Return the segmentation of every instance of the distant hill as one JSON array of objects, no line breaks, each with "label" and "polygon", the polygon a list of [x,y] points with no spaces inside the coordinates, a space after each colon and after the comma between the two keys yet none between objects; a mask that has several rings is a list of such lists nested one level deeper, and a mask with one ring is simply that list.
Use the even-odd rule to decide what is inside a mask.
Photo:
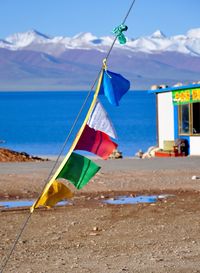
[{"label": "distant hill", "polygon": [[[88,90],[91,86],[96,77],[101,65],[102,60],[105,56],[113,40],[113,37],[97,37],[89,33],[82,33],[72,37],[51,37],[34,30],[26,32],[14,34],[4,39],[0,39],[0,90]],[[126,45],[122,46],[117,43],[112,52],[108,63],[109,69],[115,72],[120,73],[131,81],[131,89],[149,89],[152,84],[163,84],[172,85],[178,82],[182,82],[186,84],[200,80],[200,28],[189,30],[186,35],[180,35],[167,37],[159,30],[148,36],[135,39],[129,39]]]}]

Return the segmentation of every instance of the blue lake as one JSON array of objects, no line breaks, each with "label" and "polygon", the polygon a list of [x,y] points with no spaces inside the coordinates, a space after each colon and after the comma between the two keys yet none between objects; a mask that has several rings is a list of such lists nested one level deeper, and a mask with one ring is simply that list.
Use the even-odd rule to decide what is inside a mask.
[{"label": "blue lake", "polygon": [[[69,91],[65,92],[50,92],[0,92],[0,140],[5,140],[5,143],[0,143],[1,147],[6,147],[18,151],[23,151],[33,155],[57,155],[59,152],[80,109],[87,95],[87,92],[79,91],[73,92]],[[130,91],[121,99],[119,107],[115,107],[109,104],[105,98],[100,98],[113,123],[118,135],[118,140],[116,141],[119,145],[119,150],[123,152],[123,156],[134,156],[139,149],[146,150],[151,146],[156,145],[156,115],[155,96],[144,91]],[[91,99],[90,98],[75,128],[71,137],[68,142],[66,149],[67,150],[72,142],[80,126],[83,121]]]}]

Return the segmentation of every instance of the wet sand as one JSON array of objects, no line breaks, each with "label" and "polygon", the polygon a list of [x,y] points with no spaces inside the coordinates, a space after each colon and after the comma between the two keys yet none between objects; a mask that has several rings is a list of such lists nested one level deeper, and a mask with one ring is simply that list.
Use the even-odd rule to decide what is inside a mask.
[{"label": "wet sand", "polygon": [[[97,160],[98,164],[102,166],[101,171],[80,191],[74,190],[71,184],[67,184],[75,193],[70,205],[51,209],[40,209],[35,211],[4,272],[27,273],[35,272],[39,273],[52,272],[56,273],[77,272],[109,272],[113,273],[126,272],[199,272],[200,246],[200,230],[199,223],[200,201],[200,179],[193,180],[191,176],[200,176],[200,157],[189,157],[187,158],[124,159],[103,161]],[[46,162],[6,163],[0,163],[0,200],[36,198],[41,190],[54,164],[51,160]],[[0,232],[0,262],[8,252],[22,225],[28,214],[28,209],[9,210],[1,209],[0,214],[1,227]],[[124,205],[109,205],[102,202],[102,200],[120,195],[136,196],[141,194],[149,195],[156,194],[171,194],[175,196],[150,204]]]}]

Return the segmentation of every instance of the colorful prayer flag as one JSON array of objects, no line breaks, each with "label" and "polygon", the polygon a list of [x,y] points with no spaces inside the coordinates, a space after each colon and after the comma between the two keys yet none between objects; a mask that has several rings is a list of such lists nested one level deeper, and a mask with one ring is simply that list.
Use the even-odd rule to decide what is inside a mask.
[{"label": "colorful prayer flag", "polygon": [[63,178],[68,180],[78,189],[80,189],[89,182],[89,181],[98,171],[101,167],[96,164],[91,160],[83,156],[73,152],[70,156],[68,160],[65,164],[60,172],[57,176],[57,178]]},{"label": "colorful prayer flag", "polygon": [[83,150],[88,151],[97,155],[103,158],[103,159],[107,159],[112,152],[116,149],[118,145],[111,140],[108,135],[103,132],[99,131],[89,127],[87,124],[75,148],[75,150]]},{"label": "colorful prayer flag", "polygon": [[67,199],[73,197],[73,193],[62,183],[57,181],[55,181],[49,186],[48,184],[46,187],[43,192],[43,193],[35,205],[34,208],[36,208],[40,206],[51,207],[53,206],[64,199]]},{"label": "colorful prayer flag", "polygon": [[97,101],[89,118],[87,124],[91,128],[101,131],[105,133],[111,137],[116,139],[117,137],[114,127],[107,113],[100,102],[100,101],[97,100]]},{"label": "colorful prayer flag", "polygon": [[101,95],[105,95],[110,103],[113,105],[118,106],[121,98],[129,89],[130,87],[130,82],[122,76],[119,74],[111,72],[112,71],[105,70],[103,77],[103,79],[99,93]]}]

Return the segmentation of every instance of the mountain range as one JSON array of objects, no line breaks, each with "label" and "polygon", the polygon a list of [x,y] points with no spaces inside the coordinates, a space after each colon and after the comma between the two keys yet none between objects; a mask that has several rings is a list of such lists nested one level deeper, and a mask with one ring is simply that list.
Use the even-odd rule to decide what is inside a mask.
[{"label": "mountain range", "polygon": [[[90,33],[81,33],[72,37],[63,37],[65,36],[51,37],[34,30],[15,34],[0,40],[0,91],[15,90],[86,90],[90,89],[100,70],[102,63],[115,37],[111,36],[97,37]],[[152,35],[133,39],[127,38],[127,44],[121,45],[117,42],[114,47],[108,61],[108,69],[121,74],[131,81],[131,89],[149,89],[152,84],[159,84],[173,85],[179,82],[187,84],[200,80],[200,28],[190,30],[184,35],[179,35],[168,37],[159,30],[155,31]]]}]

